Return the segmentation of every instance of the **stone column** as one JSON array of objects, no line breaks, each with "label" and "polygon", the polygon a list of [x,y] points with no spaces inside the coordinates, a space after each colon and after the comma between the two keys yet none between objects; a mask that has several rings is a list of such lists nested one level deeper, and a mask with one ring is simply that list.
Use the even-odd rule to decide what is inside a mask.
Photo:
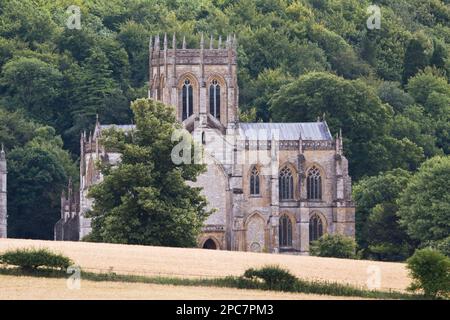
[{"label": "stone column", "polygon": [[297,230],[299,231],[300,239],[300,251],[303,253],[308,253],[309,251],[309,208],[301,207],[300,210],[300,221],[297,225]]}]

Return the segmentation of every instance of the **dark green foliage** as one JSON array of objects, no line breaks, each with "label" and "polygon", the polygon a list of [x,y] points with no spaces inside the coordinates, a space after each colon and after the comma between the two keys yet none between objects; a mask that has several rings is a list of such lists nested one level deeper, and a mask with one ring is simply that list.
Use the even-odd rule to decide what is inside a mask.
[{"label": "dark green foliage", "polygon": [[450,156],[441,157],[441,155],[430,159],[423,163],[419,170],[410,180],[398,199],[400,223],[412,239],[416,239],[421,245],[427,245],[429,241],[437,242],[443,240],[449,236],[450,228],[450,221],[449,217],[450,207],[450,174]]},{"label": "dark green foliage", "polygon": [[11,113],[0,109],[0,142],[4,142],[7,154],[8,166],[8,236],[15,238],[53,239],[53,227],[60,216],[60,196],[62,191],[66,186],[69,177],[76,177],[78,171],[68,152],[63,149],[63,143],[60,137],[56,136],[54,128],[46,126],[41,126],[24,118],[21,112]]},{"label": "dark green foliage", "polygon": [[65,271],[73,262],[67,257],[61,254],[57,254],[50,251],[46,249],[38,249],[33,248],[29,249],[21,249],[11,250],[4,253],[0,255],[0,262],[9,266],[16,266],[25,270],[26,271],[33,271],[39,268],[52,269],[57,269]]},{"label": "dark green foliage", "polygon": [[392,82],[384,82],[378,87],[377,91],[378,95],[383,102],[391,105],[396,112],[401,112],[414,103],[414,99],[400,87],[400,83]]},{"label": "dark green foliage", "polygon": [[105,180],[90,189],[90,196],[96,201],[90,215],[93,219],[93,232],[87,240],[107,242],[185,247],[194,246],[204,221],[210,212],[206,210],[206,200],[200,193],[200,188],[190,187],[185,181],[195,181],[198,175],[204,171],[204,165],[183,163],[177,166],[171,159],[171,152],[178,141],[171,141],[173,130],[182,128],[176,121],[173,109],[159,102],[148,99],[140,99],[131,104],[135,116],[136,130],[129,134],[119,131],[105,133],[103,142],[107,148],[113,148],[122,154],[122,161],[112,169],[112,165],[106,164],[100,167]]},{"label": "dark green foliage", "polygon": [[405,83],[419,71],[424,69],[428,64],[429,60],[429,56],[426,51],[428,46],[427,39],[422,34],[417,37],[413,38],[410,40],[406,49],[404,66],[403,81]]},{"label": "dark green foliage", "polygon": [[398,206],[396,202],[400,194],[405,188],[411,177],[410,173],[401,169],[396,169],[376,176],[365,178],[356,184],[353,189],[353,196],[356,203],[356,237],[359,248],[364,250],[364,258],[373,258],[379,260],[403,261],[413,253],[415,242],[410,239],[403,228],[400,227],[397,214],[398,210]]},{"label": "dark green foliage", "polygon": [[333,235],[326,234],[318,240],[311,243],[310,248],[310,254],[315,256],[328,257],[341,258],[352,259],[356,258],[356,243],[353,239],[339,234]]},{"label": "dark green foliage", "polygon": [[436,249],[450,258],[450,236],[448,236],[448,237],[444,239],[437,242],[436,245]]},{"label": "dark green foliage", "polygon": [[337,74],[350,79],[355,79],[369,74],[369,66],[361,60],[359,58],[352,47],[344,39],[334,32],[318,25],[314,25],[310,30],[310,34],[309,36],[311,40],[318,43],[320,47],[324,50],[333,69],[336,70]]},{"label": "dark green foliage", "polygon": [[[342,127],[344,135],[344,147],[353,181],[399,168],[414,171],[425,160],[431,157],[450,154],[450,96],[449,77],[450,11],[448,2],[413,0],[382,1],[381,30],[368,30],[366,26],[368,1],[348,0],[252,1],[149,1],[137,0],[85,1],[80,4],[82,15],[82,30],[70,30],[65,27],[67,1],[0,0],[0,141],[5,143],[8,153],[18,147],[16,155],[24,158],[21,165],[16,157],[13,169],[35,173],[40,166],[44,166],[39,180],[33,181],[25,173],[13,174],[10,180],[14,187],[14,175],[21,177],[27,185],[16,185],[8,197],[13,207],[28,199],[38,199],[47,189],[42,205],[37,204],[33,215],[40,221],[43,216],[48,224],[55,219],[62,183],[76,170],[69,170],[65,160],[55,159],[48,152],[24,146],[33,138],[35,129],[47,125],[53,127],[75,160],[79,154],[79,136],[81,131],[92,129],[97,112],[102,123],[130,123],[132,118],[129,102],[147,96],[148,66],[148,41],[150,35],[176,32],[179,46],[184,35],[189,48],[198,47],[201,32],[214,35],[216,46],[218,35],[237,33],[239,100],[244,121],[314,121],[325,113],[333,135]],[[389,208],[383,206],[378,216],[388,230],[394,230],[396,225]],[[395,251],[388,240],[372,244],[372,253]],[[25,202],[25,215],[30,216],[34,200]],[[48,226],[45,231],[32,236],[50,238],[52,234]],[[39,166],[34,166],[32,153],[39,159]],[[12,221],[20,218],[10,209]],[[5,115],[3,108],[12,112]]]},{"label": "dark green foliage", "polygon": [[[390,149],[398,150],[399,141],[388,141],[384,138],[392,113],[391,108],[382,104],[373,89],[360,80],[352,81],[326,73],[309,73],[286,85],[282,86],[278,92],[271,98],[271,110],[273,119],[280,122],[313,121],[325,114],[330,130],[335,133],[342,129],[346,151],[350,164],[351,173],[356,179],[364,175],[376,173],[380,168],[380,157],[388,159]],[[398,165],[397,163],[383,163],[384,167]]]},{"label": "dark green foliage", "polygon": [[408,290],[414,291],[421,290],[425,296],[431,298],[445,297],[450,297],[450,258],[432,249],[423,249],[421,250],[417,250],[414,255],[407,260],[407,267],[409,270],[413,281]]},{"label": "dark green foliage", "polygon": [[7,96],[3,101],[5,105],[13,109],[22,108],[29,114],[36,119],[50,124],[54,122],[57,112],[55,102],[60,98],[62,87],[62,74],[55,66],[35,58],[20,57],[9,61],[3,66],[2,75],[0,79],[0,84],[4,89]]},{"label": "dark green foliage", "polygon": [[253,269],[253,268],[246,270],[244,274],[244,278],[256,280],[262,280],[267,290],[288,291],[293,291],[295,287],[296,281],[296,277],[292,275],[289,271],[282,268],[278,266],[266,266],[259,269]]}]

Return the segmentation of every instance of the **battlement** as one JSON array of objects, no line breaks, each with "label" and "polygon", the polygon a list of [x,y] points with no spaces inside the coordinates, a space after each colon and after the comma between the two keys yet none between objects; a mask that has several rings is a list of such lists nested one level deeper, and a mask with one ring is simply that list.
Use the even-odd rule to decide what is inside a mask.
[{"label": "battlement", "polygon": [[165,34],[162,43],[159,36],[159,35],[150,38],[149,46],[149,50],[152,54],[165,51],[173,53],[175,51],[179,53],[195,54],[196,50],[198,55],[201,51],[213,53],[223,53],[229,51],[236,51],[237,43],[235,35],[228,35],[223,46],[222,42],[222,38],[220,35],[217,41],[211,36],[207,47],[202,32],[200,40],[198,48],[188,48],[187,46],[185,37],[183,37],[181,48],[177,44],[176,34],[173,34],[171,44],[169,49],[167,34]]},{"label": "battlement", "polygon": [[188,48],[184,37],[180,48],[174,33],[170,49],[166,33],[161,41],[159,35],[150,38],[149,47],[149,97],[160,101],[167,105],[175,106],[178,120],[184,123],[186,128],[192,127],[193,120],[201,115],[206,119],[207,113],[217,119],[217,127],[223,129],[236,120],[238,104],[237,67],[237,42],[235,36],[228,35],[223,45],[221,36],[217,41],[211,37],[207,46],[203,34],[200,35],[199,47],[193,48]]}]

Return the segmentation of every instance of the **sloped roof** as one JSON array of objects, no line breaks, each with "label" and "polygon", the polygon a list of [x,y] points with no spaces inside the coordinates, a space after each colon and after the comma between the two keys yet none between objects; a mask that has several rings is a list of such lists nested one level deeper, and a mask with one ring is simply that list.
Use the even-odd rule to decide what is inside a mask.
[{"label": "sloped roof", "polygon": [[[242,139],[255,140],[259,139],[264,140],[271,140],[272,136],[280,140],[299,140],[300,136],[304,140],[322,141],[331,140],[333,139],[326,122],[307,122],[303,123],[239,123],[239,134]],[[120,130],[129,131],[134,129],[136,125],[116,125],[113,124],[109,125],[101,125],[99,130],[106,130],[112,128]]]},{"label": "sloped roof", "polygon": [[305,123],[239,123],[239,133],[242,139],[255,140],[259,139],[266,140],[271,140],[273,136],[281,140],[299,140],[300,136],[304,140],[313,140],[317,141],[332,140],[332,136],[326,123],[327,122],[309,122]]}]

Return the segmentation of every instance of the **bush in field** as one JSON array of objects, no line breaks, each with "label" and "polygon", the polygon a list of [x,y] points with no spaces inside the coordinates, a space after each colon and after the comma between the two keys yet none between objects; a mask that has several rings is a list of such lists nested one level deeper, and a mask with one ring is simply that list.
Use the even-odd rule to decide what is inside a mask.
[{"label": "bush in field", "polygon": [[435,250],[427,248],[426,249],[416,250],[413,256],[407,260],[407,267],[410,271],[413,281],[408,289],[411,291],[421,290],[425,296],[429,298],[448,297],[450,296],[450,258]]},{"label": "bush in field", "polygon": [[245,271],[244,278],[258,280],[262,280],[266,289],[270,290],[289,291],[294,291],[298,279],[288,271],[278,266],[266,266],[259,269],[255,269],[251,268]]},{"label": "bush in field", "polygon": [[19,267],[24,270],[31,271],[35,270],[41,267],[48,269],[57,269],[64,270],[74,263],[69,258],[65,256],[60,254],[56,254],[46,249],[36,249],[32,248],[30,249],[19,249],[8,251],[0,255],[0,263],[8,265],[15,266]]},{"label": "bush in field", "polygon": [[352,238],[341,235],[332,235],[326,234],[318,240],[311,243],[310,250],[310,254],[316,256],[324,257],[347,258],[356,258],[355,252],[356,250],[356,241]]}]

